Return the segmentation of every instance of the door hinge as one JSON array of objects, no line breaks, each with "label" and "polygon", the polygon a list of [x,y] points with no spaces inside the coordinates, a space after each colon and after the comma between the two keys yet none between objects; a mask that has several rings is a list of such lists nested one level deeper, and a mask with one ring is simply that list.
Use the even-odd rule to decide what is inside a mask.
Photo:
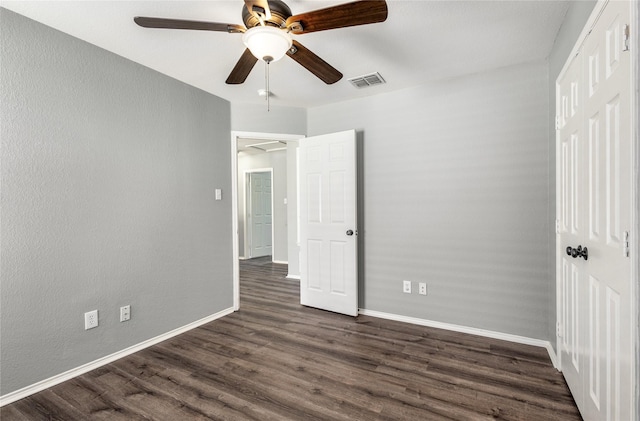
[{"label": "door hinge", "polygon": [[557,219],[555,221],[555,232],[556,234],[560,234],[560,221],[561,220]]},{"label": "door hinge", "polygon": [[623,35],[623,51],[629,51],[630,47],[629,42],[630,44],[630,28],[629,24],[625,24],[623,30],[624,34]]},{"label": "door hinge", "polygon": [[558,130],[560,129],[560,117],[561,116],[557,115],[555,117],[555,129]]},{"label": "door hinge", "polygon": [[628,231],[625,231],[623,235],[623,253],[624,257],[629,257],[630,255],[630,236]]},{"label": "door hinge", "polygon": [[556,325],[556,333],[558,337],[562,337],[563,335],[561,322],[557,322]]}]

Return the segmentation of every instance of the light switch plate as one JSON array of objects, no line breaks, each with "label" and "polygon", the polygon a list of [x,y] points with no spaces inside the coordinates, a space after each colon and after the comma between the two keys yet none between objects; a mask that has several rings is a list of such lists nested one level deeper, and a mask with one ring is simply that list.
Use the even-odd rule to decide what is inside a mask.
[{"label": "light switch plate", "polygon": [[403,292],[406,293],[411,293],[412,286],[411,285],[411,281],[404,280],[403,283]]}]

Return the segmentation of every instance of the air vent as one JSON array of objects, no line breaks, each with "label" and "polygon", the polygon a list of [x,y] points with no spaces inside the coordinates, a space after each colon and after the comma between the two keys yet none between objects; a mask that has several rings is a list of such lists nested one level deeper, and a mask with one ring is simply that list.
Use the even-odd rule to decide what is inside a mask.
[{"label": "air vent", "polygon": [[363,88],[382,84],[387,83],[377,71],[376,73],[369,74],[349,79],[350,83],[357,88]]}]

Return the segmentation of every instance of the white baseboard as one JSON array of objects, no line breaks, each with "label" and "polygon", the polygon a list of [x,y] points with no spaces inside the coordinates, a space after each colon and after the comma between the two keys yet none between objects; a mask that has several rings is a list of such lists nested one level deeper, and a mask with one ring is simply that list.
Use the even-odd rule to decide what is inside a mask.
[{"label": "white baseboard", "polygon": [[287,274],[286,278],[288,279],[297,280],[299,281],[300,279],[300,275],[295,275]]},{"label": "white baseboard", "polygon": [[556,352],[555,351],[551,342],[547,342],[546,348],[550,358],[553,365],[557,370],[561,371],[560,369],[558,357]]},{"label": "white baseboard", "polygon": [[486,337],[517,343],[541,347],[546,348],[553,364],[557,369],[556,363],[557,359],[550,342],[548,341],[499,332],[447,323],[440,322],[417,318],[393,314],[371,310],[363,309],[359,309],[359,314],[380,318],[436,328]]},{"label": "white baseboard", "polygon": [[288,264],[288,261],[284,261],[272,260],[272,263],[279,264]]},{"label": "white baseboard", "polygon": [[232,313],[234,308],[229,308],[219,312],[142,342],[75,368],[7,394],[0,397],[0,407],[11,403],[41,391],[110,363],[124,357],[161,342]]}]

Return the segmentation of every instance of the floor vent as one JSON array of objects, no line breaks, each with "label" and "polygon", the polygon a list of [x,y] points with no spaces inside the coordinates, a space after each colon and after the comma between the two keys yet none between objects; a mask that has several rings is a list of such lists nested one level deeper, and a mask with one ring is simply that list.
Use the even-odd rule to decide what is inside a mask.
[{"label": "floor vent", "polygon": [[349,79],[348,79],[351,84],[357,88],[363,88],[382,84],[387,83],[377,71],[376,73],[369,74]]}]

